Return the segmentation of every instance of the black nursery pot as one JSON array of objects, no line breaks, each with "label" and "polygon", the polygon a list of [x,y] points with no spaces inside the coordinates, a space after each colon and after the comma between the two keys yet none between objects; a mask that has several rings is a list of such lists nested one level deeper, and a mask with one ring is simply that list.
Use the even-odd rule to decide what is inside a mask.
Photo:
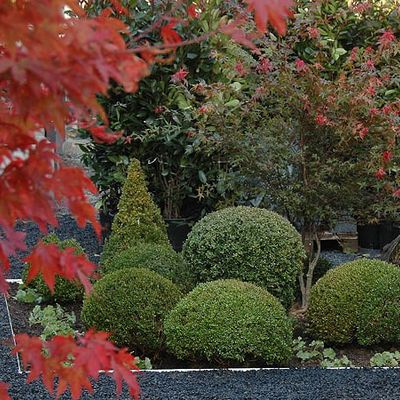
[{"label": "black nursery pot", "polygon": [[182,250],[183,244],[191,230],[192,225],[190,219],[166,219],[168,237],[174,250],[178,252]]},{"label": "black nursery pot", "polygon": [[380,249],[379,234],[379,224],[366,224],[364,225],[357,225],[358,239],[360,247],[365,248]]},{"label": "black nursery pot", "polygon": [[100,209],[99,214],[99,218],[101,226],[102,232],[102,242],[104,243],[106,239],[110,236],[112,223],[115,215],[112,213],[107,213]]},{"label": "black nursery pot", "polygon": [[400,230],[397,224],[391,221],[383,221],[378,224],[373,224],[357,225],[358,236],[359,242],[360,247],[366,248],[381,249],[387,244],[393,240],[400,234]]}]

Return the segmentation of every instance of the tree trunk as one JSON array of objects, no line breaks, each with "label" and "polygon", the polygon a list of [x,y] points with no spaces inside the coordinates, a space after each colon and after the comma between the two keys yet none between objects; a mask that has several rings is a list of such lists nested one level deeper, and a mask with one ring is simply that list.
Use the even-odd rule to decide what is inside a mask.
[{"label": "tree trunk", "polygon": [[390,262],[393,254],[397,247],[400,243],[400,235],[399,235],[391,242],[384,246],[382,251],[381,258],[383,261]]},{"label": "tree trunk", "polygon": [[[304,278],[304,273],[299,275],[299,281],[302,299],[301,302],[301,311],[304,312],[307,310],[309,303],[311,287],[312,287],[313,275],[314,271],[319,259],[321,251],[321,242],[319,238],[317,233],[312,234],[310,237],[311,245],[308,247],[310,248],[309,255],[309,261],[306,275]],[[314,241],[317,246],[317,250],[314,252]]]}]

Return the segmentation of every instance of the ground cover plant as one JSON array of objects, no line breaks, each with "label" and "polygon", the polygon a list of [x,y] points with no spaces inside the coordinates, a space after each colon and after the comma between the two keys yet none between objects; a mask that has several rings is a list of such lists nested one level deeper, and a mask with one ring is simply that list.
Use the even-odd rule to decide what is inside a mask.
[{"label": "ground cover plant", "polygon": [[[24,233],[15,231],[16,220],[33,220],[44,233],[48,225],[57,226],[56,203],[64,202],[82,227],[89,221],[100,236],[100,229],[94,209],[87,201],[85,190],[96,192],[94,185],[79,169],[64,167],[56,155],[52,144],[37,137],[38,130],[54,125],[62,135],[66,122],[76,121],[87,126],[98,141],[112,142],[121,134],[107,132],[107,119],[96,98],[97,93],[106,93],[110,79],[122,84],[127,91],[135,91],[141,78],[149,74],[149,66],[161,52],[171,55],[173,49],[183,41],[175,29],[177,22],[163,21],[153,29],[160,29],[159,45],[142,47],[135,53],[128,51],[120,32],[127,32],[127,26],[111,17],[115,14],[129,14],[129,10],[116,1],[99,16],[88,18],[84,8],[87,2],[34,0],[36,1],[5,1],[0,4],[0,22],[1,63],[0,76],[2,104],[0,111],[1,160],[2,172],[0,178],[0,221],[3,237],[0,243],[0,291],[5,294],[9,288],[4,276],[10,268],[9,256],[24,248]],[[135,375],[128,372],[132,368],[136,368],[134,357],[125,350],[120,350],[108,341],[108,333],[90,331],[76,340],[71,337],[56,336],[48,341],[22,334],[16,337],[17,344],[13,351],[21,354],[23,364],[31,367],[29,379],[37,379],[43,374],[46,388],[54,394],[53,380],[58,379],[57,397],[69,388],[73,399],[79,399],[83,388],[93,391],[90,378],[97,380],[99,370],[114,370],[113,375],[120,392],[123,380],[128,384],[130,395],[138,398],[139,394]],[[71,280],[79,279],[88,293],[90,289],[90,278],[95,268],[83,255],[75,255],[72,249],[61,250],[55,245],[41,242],[26,259],[30,266],[27,278],[28,283],[41,272],[46,283],[53,291],[57,275]],[[270,17],[274,26],[283,34],[290,4],[259,1],[248,1],[249,11],[255,12],[259,31],[265,31]],[[216,28],[244,43],[251,44],[237,24],[231,25],[226,23]],[[186,16],[190,10],[188,4],[178,10],[176,17]],[[2,397],[8,400],[7,385],[1,381],[0,392]],[[103,117],[105,125],[97,126],[96,115]],[[70,19],[64,15],[68,5]]]}]

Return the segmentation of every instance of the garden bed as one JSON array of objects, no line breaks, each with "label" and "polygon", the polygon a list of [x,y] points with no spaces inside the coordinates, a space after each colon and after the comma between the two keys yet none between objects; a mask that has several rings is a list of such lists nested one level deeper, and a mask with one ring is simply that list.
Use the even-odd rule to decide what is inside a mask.
[{"label": "garden bed", "polygon": [[[194,370],[234,368],[242,369],[263,368],[311,368],[319,366],[320,360],[311,360],[303,362],[294,356],[287,365],[275,365],[271,366],[256,361],[239,364],[217,365],[205,362],[201,363],[197,362],[182,361],[175,358],[169,354],[160,354],[157,358],[152,360],[153,368],[164,370]],[[15,282],[10,284],[10,296],[7,300],[10,315],[10,319],[14,334],[23,333],[27,333],[31,335],[40,336],[43,330],[40,326],[29,324],[29,316],[36,304],[31,304],[23,303],[15,299],[19,284]],[[393,352],[397,350],[390,345],[386,346],[362,347],[353,345],[341,346],[343,347],[334,346],[333,348],[336,353],[337,359],[346,355],[354,367],[370,367],[370,360],[373,355],[385,351]],[[82,304],[77,303],[63,305],[63,310],[67,313],[73,312],[76,317],[76,321],[73,327],[77,332],[84,332],[84,326],[80,317]],[[297,327],[295,334],[310,342],[312,339],[308,337],[306,324],[302,324]]]}]

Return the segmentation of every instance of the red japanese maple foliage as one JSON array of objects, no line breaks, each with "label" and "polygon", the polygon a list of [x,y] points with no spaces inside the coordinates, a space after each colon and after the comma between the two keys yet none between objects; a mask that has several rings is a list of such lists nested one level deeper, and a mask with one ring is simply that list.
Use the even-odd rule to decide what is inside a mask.
[{"label": "red japanese maple foliage", "polygon": [[[137,399],[139,390],[135,375],[130,372],[138,369],[132,356],[124,349],[119,349],[108,341],[108,334],[103,332],[95,332],[90,330],[76,341],[70,336],[56,336],[47,341],[24,334],[17,335],[17,344],[12,353],[21,353],[23,364],[31,366],[28,378],[28,383],[42,376],[44,384],[51,394],[56,394],[57,399],[69,387],[73,399],[79,399],[83,388],[93,393],[93,389],[89,378],[98,379],[100,371],[113,371],[113,375],[117,388],[117,394],[121,393],[123,379],[128,385],[130,394]],[[58,381],[57,390],[53,386],[56,377]]]},{"label": "red japanese maple foliage", "polygon": [[[16,231],[17,220],[34,221],[44,233],[49,225],[57,226],[56,208],[61,203],[68,207],[81,227],[90,222],[100,236],[100,228],[94,208],[87,201],[86,192],[96,193],[96,188],[80,169],[65,167],[56,154],[54,146],[37,134],[44,128],[52,126],[63,136],[65,124],[75,122],[88,128],[96,141],[111,143],[122,135],[108,131],[106,115],[97,101],[96,94],[105,94],[111,79],[122,85],[126,91],[135,92],[140,80],[150,73],[149,63],[156,61],[155,55],[184,44],[176,29],[181,20],[170,18],[157,25],[163,43],[140,51],[128,50],[121,33],[128,33],[128,27],[112,16],[130,12],[118,0],[112,0],[109,7],[97,17],[87,17],[82,2],[75,0],[1,0],[0,5],[0,225],[2,236],[0,243],[0,292],[7,294],[8,285],[5,278],[10,266],[9,257],[25,247],[25,233]],[[139,390],[135,375],[130,371],[136,369],[134,358],[126,349],[119,350],[109,341],[106,333],[90,331],[78,339],[57,336],[48,341],[22,334],[16,336],[17,344],[13,352],[21,355],[24,366],[30,368],[28,382],[41,377],[47,389],[58,397],[69,388],[74,399],[78,399],[83,389],[93,391],[90,378],[97,379],[100,370],[111,371],[119,393],[125,380],[132,397],[138,398]],[[90,289],[90,279],[96,267],[83,256],[73,254],[72,249],[61,250],[55,246],[40,242],[26,259],[29,263],[28,282],[40,273],[49,287],[53,291],[56,275],[81,282],[88,293]],[[255,11],[257,27],[264,32],[269,21],[279,33],[284,33],[291,0],[248,0],[249,11]],[[252,44],[234,21],[218,29],[244,44]],[[187,1],[189,18],[196,17],[196,2]],[[9,399],[6,384],[0,382],[0,400]],[[104,126],[96,126],[98,116],[104,121]],[[74,14],[67,19],[65,12],[66,8]],[[55,391],[54,384],[56,378],[59,382]]]}]

